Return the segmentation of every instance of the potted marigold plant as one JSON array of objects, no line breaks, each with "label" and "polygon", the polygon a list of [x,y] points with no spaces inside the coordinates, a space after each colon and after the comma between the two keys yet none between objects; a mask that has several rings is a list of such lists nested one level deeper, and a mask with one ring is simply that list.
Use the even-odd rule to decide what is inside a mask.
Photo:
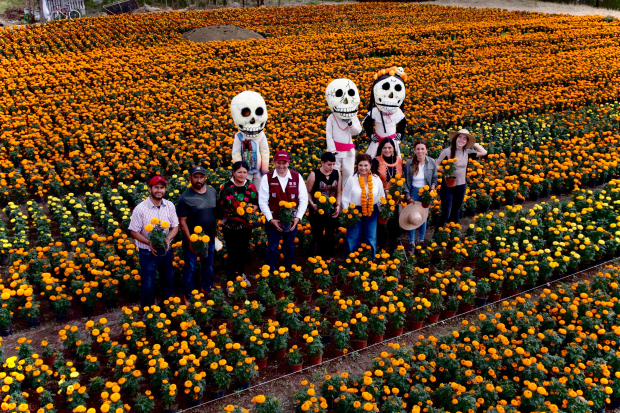
[{"label": "potted marigold plant", "polygon": [[49,297],[52,301],[52,306],[57,323],[58,322],[62,322],[66,320],[69,309],[71,305],[71,302],[69,298],[66,294],[61,294],[54,296]]},{"label": "potted marigold plant", "polygon": [[246,358],[238,362],[236,367],[234,373],[239,383],[239,389],[246,389],[250,387],[251,379],[258,376],[258,372],[259,368],[255,363],[253,357],[246,357]]},{"label": "potted marigold plant", "polygon": [[495,302],[501,299],[502,295],[502,289],[504,281],[503,270],[500,270],[496,273],[489,273],[490,292],[489,301],[491,302]]},{"label": "potted marigold plant", "polygon": [[294,219],[297,212],[297,203],[293,202],[279,201],[280,212],[279,217],[280,222],[280,226],[283,232],[290,232],[292,229],[292,223]]},{"label": "potted marigold plant", "polygon": [[319,215],[330,216],[334,209],[334,205],[337,201],[335,197],[327,197],[323,195],[318,191],[314,193],[315,202],[317,206],[317,211]]},{"label": "potted marigold plant", "polygon": [[209,236],[202,234],[202,230],[203,230],[201,226],[197,226],[194,229],[194,233],[190,237],[190,244],[196,253],[202,258],[206,258],[208,255],[208,248],[210,240]]},{"label": "potted marigold plant", "polygon": [[386,330],[387,319],[383,311],[381,311],[376,306],[371,310],[371,314],[369,318],[370,338],[371,343],[378,343],[382,341]]},{"label": "potted marigold plant", "polygon": [[318,331],[314,330],[311,334],[307,335],[303,335],[306,342],[306,350],[310,359],[311,365],[316,365],[322,363],[322,357],[324,349],[323,343],[320,339]]},{"label": "potted marigold plant", "polygon": [[257,361],[259,368],[265,368],[267,364],[268,343],[264,339],[259,336],[261,335],[256,336],[252,335],[249,339],[248,348],[250,353]]},{"label": "potted marigold plant", "polygon": [[391,196],[387,194],[387,197],[380,197],[380,208],[378,214],[378,221],[380,224],[385,225],[395,210],[395,203]]},{"label": "potted marigold plant", "polygon": [[430,314],[431,302],[424,298],[418,296],[414,298],[414,303],[409,312],[409,316],[411,323],[411,328],[414,330],[421,329],[423,322],[428,316]]},{"label": "potted marigold plant", "polygon": [[[605,411],[606,403],[610,402],[609,395],[612,391],[612,389],[608,387],[607,388],[601,385],[598,385],[594,383],[589,383],[584,393],[585,400],[588,400],[592,411],[598,413],[602,413]],[[605,390],[609,388],[609,393]]]},{"label": "potted marigold plant", "polygon": [[458,310],[460,302],[459,298],[456,296],[447,296],[448,298],[445,304],[445,308],[443,312],[443,315],[445,319],[446,319],[450,318],[454,316]]},{"label": "potted marigold plant", "polygon": [[278,327],[274,333],[274,337],[271,341],[272,347],[276,354],[276,360],[283,360],[286,356],[286,349],[290,338],[288,328],[284,327]]},{"label": "potted marigold plant", "polygon": [[[134,407],[135,412],[140,413],[148,413],[154,410],[153,409],[155,404],[154,400],[154,396],[150,395],[143,394],[139,394],[136,398],[135,402]],[[151,391],[146,391],[149,392]]]},{"label": "potted marigold plant", "polygon": [[430,324],[436,323],[439,319],[442,310],[444,309],[443,298],[442,294],[438,288],[429,288],[428,300],[431,304],[429,308],[429,314],[426,321]]},{"label": "potted marigold plant", "polygon": [[474,302],[476,308],[482,307],[486,304],[488,295],[491,289],[491,285],[489,279],[483,278],[478,280],[476,284],[476,297]]},{"label": "potted marigold plant", "polygon": [[[406,308],[400,303],[395,304],[390,303],[387,310],[387,315],[388,321],[392,330],[392,334],[395,336],[399,336],[403,333],[405,318],[406,320]],[[398,304],[401,304],[400,307]]]},{"label": "potted marigold plant", "polygon": [[210,377],[210,382],[212,385],[212,389],[211,393],[212,399],[218,399],[224,396],[226,390],[230,386],[231,380],[231,372],[233,371],[233,367],[228,365],[226,359],[222,359],[217,362],[212,362],[210,365],[209,375]]},{"label": "potted marigold plant", "polygon": [[424,208],[428,208],[433,201],[433,199],[437,196],[437,192],[435,190],[431,190],[429,186],[425,184],[425,186],[419,189],[418,194],[421,198],[421,203]]},{"label": "potted marigold plant", "polygon": [[293,345],[288,351],[287,355],[290,368],[292,372],[300,371],[303,367],[303,359],[300,350],[297,345]]},{"label": "potted marigold plant", "polygon": [[356,318],[352,318],[350,322],[353,334],[353,338],[352,342],[355,349],[358,350],[362,349],[366,347],[369,333],[368,328],[368,318],[361,313],[357,313]]},{"label": "potted marigold plant", "polygon": [[340,215],[340,223],[343,227],[348,228],[353,228],[359,222],[361,218],[361,214],[359,210],[355,208],[355,204],[350,204],[348,208],[343,209]]},{"label": "potted marigold plant", "polygon": [[454,187],[456,184],[456,179],[454,175],[456,171],[456,167],[455,163],[459,160],[456,157],[451,159],[446,159],[442,160],[441,164],[443,171],[443,176],[444,181],[448,187]]},{"label": "potted marigold plant", "polygon": [[460,307],[463,312],[471,311],[474,307],[474,303],[476,291],[476,283],[471,280],[467,281],[461,281],[459,287],[459,291]]},{"label": "potted marigold plant", "polygon": [[282,413],[282,408],[279,399],[272,395],[266,397],[263,395],[257,395],[251,400],[255,405],[255,409],[256,413]]},{"label": "potted marigold plant", "polygon": [[332,343],[334,354],[337,357],[341,356],[347,352],[350,344],[350,329],[348,323],[343,323],[339,321],[336,321],[332,330]]},{"label": "potted marigold plant", "polygon": [[170,224],[165,221],[161,221],[157,218],[151,218],[151,223],[146,225],[144,229],[148,234],[148,238],[151,244],[155,249],[157,254],[161,256],[165,254],[167,246],[167,235]]}]

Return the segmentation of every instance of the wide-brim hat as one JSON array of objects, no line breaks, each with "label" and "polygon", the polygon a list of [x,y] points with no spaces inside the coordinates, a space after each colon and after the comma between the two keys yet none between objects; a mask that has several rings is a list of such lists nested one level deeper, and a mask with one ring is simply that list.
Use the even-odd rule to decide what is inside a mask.
[{"label": "wide-brim hat", "polygon": [[476,138],[466,129],[459,129],[461,130],[449,132],[449,138],[451,142],[459,135],[462,134],[468,136],[468,142],[466,146],[465,145],[465,149],[468,149],[472,147],[476,142]]},{"label": "wide-brim hat", "polygon": [[429,209],[423,207],[421,202],[415,202],[406,206],[400,213],[399,220],[399,224],[402,229],[408,231],[416,229],[422,225],[428,220]]}]

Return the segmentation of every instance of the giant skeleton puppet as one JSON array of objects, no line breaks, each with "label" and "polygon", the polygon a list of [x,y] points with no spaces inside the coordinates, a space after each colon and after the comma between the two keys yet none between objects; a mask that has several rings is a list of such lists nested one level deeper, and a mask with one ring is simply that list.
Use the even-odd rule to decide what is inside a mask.
[{"label": "giant skeleton puppet", "polygon": [[251,91],[244,91],[234,97],[231,102],[231,113],[233,120],[239,131],[234,137],[232,152],[232,162],[245,161],[249,164],[248,178],[259,188],[262,176],[268,172],[270,157],[269,145],[264,130],[268,118],[267,109],[264,99],[257,92]]},{"label": "giant skeleton puppet", "polygon": [[346,183],[349,177],[353,174],[355,162],[355,145],[353,142],[353,136],[357,135],[362,131],[362,127],[357,117],[358,108],[360,103],[360,98],[358,90],[354,82],[347,79],[335,79],[327,86],[325,94],[328,105],[332,112],[328,118],[326,124],[326,137],[327,151],[334,153],[336,160],[335,168],[339,171],[342,167],[342,186]]},{"label": "giant skeleton puppet", "polygon": [[380,70],[374,77],[374,81],[371,93],[369,111],[362,123],[365,130],[371,142],[368,147],[367,153],[373,158],[378,155],[376,152],[382,139],[388,138],[393,139],[396,145],[396,155],[400,157],[400,153],[399,142],[404,136],[407,121],[402,109],[405,97],[405,82],[407,78],[402,67],[393,67]]}]

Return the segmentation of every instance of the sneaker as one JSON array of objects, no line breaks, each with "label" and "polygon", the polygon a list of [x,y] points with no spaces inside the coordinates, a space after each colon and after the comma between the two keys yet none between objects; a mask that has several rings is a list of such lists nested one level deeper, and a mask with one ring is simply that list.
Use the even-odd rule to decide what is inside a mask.
[{"label": "sneaker", "polygon": [[415,240],[411,242],[410,243],[408,251],[408,254],[411,255],[415,255],[415,249],[416,247]]},{"label": "sneaker", "polygon": [[248,279],[245,274],[242,274],[243,280],[246,282],[247,286],[247,287],[251,287],[251,283]]},{"label": "sneaker", "polygon": [[184,303],[186,307],[190,307],[190,303],[188,299],[186,298],[188,297],[183,296]]}]

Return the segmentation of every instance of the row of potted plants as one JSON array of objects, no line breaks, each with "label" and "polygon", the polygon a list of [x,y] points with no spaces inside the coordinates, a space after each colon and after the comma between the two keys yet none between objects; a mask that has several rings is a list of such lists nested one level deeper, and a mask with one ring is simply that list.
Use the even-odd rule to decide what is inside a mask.
[{"label": "row of potted plants", "polygon": [[[618,323],[620,267],[612,264],[589,280],[561,284],[545,289],[535,297],[528,294],[501,303],[497,308],[479,312],[476,318],[462,320],[460,326],[442,336],[420,335],[414,344],[406,345],[393,342],[361,373],[349,374],[347,366],[336,373],[329,373],[317,384],[303,380],[292,398],[298,412],[312,411],[327,412],[455,412],[459,411],[508,412],[603,412],[606,408],[617,409],[620,405],[620,362],[617,337]],[[259,411],[277,412],[278,407],[274,402],[269,409]],[[268,399],[261,395],[253,397],[253,403]],[[229,412],[240,408],[229,404],[224,410]]]}]

